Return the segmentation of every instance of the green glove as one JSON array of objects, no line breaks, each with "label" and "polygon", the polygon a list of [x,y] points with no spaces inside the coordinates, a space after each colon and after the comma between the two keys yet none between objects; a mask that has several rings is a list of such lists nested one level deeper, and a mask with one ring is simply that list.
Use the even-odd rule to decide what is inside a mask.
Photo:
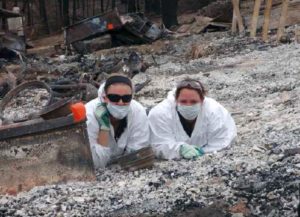
[{"label": "green glove", "polygon": [[183,158],[188,159],[190,159],[198,157],[203,155],[204,153],[203,149],[199,147],[194,146],[192,145],[184,144],[180,146],[180,154]]},{"label": "green glove", "polygon": [[100,129],[101,130],[108,131],[110,130],[110,126],[109,113],[106,106],[106,103],[99,103],[96,108],[95,112],[94,112],[96,119],[98,122]]}]

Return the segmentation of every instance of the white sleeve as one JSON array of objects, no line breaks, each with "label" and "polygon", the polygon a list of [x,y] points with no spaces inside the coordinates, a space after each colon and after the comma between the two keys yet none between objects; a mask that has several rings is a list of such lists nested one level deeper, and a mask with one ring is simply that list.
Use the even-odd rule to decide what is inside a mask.
[{"label": "white sleeve", "polygon": [[229,113],[224,107],[220,105],[220,106],[216,111],[211,113],[208,118],[208,144],[203,147],[204,152],[211,152],[218,151],[230,145],[232,141],[233,141],[237,134],[236,126],[234,121],[230,114]]},{"label": "white sleeve", "polygon": [[133,116],[131,118],[132,123],[130,125],[130,129],[129,136],[127,142],[127,151],[132,151],[140,149],[144,147],[150,146],[150,140],[149,142],[150,137],[150,133],[148,121],[146,112],[144,108],[140,105],[141,106],[136,107],[133,112]]},{"label": "white sleeve", "polygon": [[170,115],[161,113],[156,110],[159,108],[154,108],[150,113],[149,117],[150,133],[150,141],[155,153],[157,157],[165,159],[179,159],[180,157],[179,150],[181,145],[186,143],[184,142],[176,142],[175,137],[173,129],[172,130],[173,124],[172,118]]},{"label": "white sleeve", "polygon": [[97,140],[99,132],[99,126],[97,121],[94,115],[94,111],[98,102],[98,100],[93,100],[86,104],[87,122],[86,120],[88,134],[89,142],[93,160],[95,168],[104,168],[109,160],[110,160],[111,152],[109,147],[105,147],[99,144],[98,144]]}]

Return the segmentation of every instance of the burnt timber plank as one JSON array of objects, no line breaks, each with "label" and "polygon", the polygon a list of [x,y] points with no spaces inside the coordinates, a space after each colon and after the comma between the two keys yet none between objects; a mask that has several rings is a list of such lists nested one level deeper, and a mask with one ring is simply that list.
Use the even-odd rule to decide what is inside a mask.
[{"label": "burnt timber plank", "polygon": [[0,127],[0,141],[10,138],[36,133],[55,129],[69,126],[74,125],[73,116],[66,116],[68,117],[64,117],[48,120],[43,120],[41,119],[37,121],[27,121],[25,122],[8,125],[3,125],[5,126]]}]

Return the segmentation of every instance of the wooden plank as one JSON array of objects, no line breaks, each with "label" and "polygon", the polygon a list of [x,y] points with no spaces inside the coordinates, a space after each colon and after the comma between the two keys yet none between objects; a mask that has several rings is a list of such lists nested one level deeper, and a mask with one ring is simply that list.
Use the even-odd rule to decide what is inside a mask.
[{"label": "wooden plank", "polygon": [[232,0],[233,7],[237,17],[238,27],[239,27],[239,31],[241,34],[244,30],[244,27],[242,19],[239,8],[239,4],[238,0]]},{"label": "wooden plank", "polygon": [[5,125],[0,127],[0,141],[6,140],[7,139],[26,135],[30,135],[30,134],[43,132],[64,127],[67,127],[72,128],[70,127],[77,125],[75,124],[74,123],[73,116],[66,116],[68,117],[64,117],[56,118],[57,119],[35,121],[35,120],[18,123],[9,125]]},{"label": "wooden plank", "polygon": [[[237,26],[238,28],[237,24],[238,26],[237,21],[237,16],[235,10],[233,10],[232,26],[232,27],[231,31],[232,29],[232,33],[236,33],[237,31]],[[237,0],[237,1],[239,5],[239,0]]]},{"label": "wooden plank", "polygon": [[286,21],[288,9],[289,0],[283,0],[281,12],[281,17],[280,17],[278,29],[277,34],[277,41],[279,41],[281,37],[282,37],[284,33],[284,29]]},{"label": "wooden plank", "polygon": [[253,12],[252,20],[251,24],[250,37],[256,37],[257,25],[259,14],[261,4],[261,0],[255,0],[255,2]]},{"label": "wooden plank", "polygon": [[263,41],[265,41],[265,43],[268,39],[268,34],[270,21],[270,17],[272,6],[272,0],[267,0],[267,2],[264,14],[264,18],[263,33]]}]

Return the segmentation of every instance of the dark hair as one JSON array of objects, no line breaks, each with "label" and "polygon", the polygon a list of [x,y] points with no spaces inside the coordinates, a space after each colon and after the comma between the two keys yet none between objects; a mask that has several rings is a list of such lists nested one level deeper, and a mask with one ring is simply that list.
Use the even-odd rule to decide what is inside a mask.
[{"label": "dark hair", "polygon": [[108,87],[112,85],[113,84],[120,83],[128,85],[131,89],[133,89],[132,87],[132,83],[130,79],[124,75],[120,74],[111,74],[113,75],[109,76],[105,83],[104,88],[104,92],[107,93]]},{"label": "dark hair", "polygon": [[194,79],[188,78],[185,79],[178,83],[176,89],[175,93],[175,97],[177,100],[179,96],[182,89],[188,89],[195,90],[199,95],[201,99],[202,100],[203,100],[207,92],[204,87],[202,83],[199,81]]}]

